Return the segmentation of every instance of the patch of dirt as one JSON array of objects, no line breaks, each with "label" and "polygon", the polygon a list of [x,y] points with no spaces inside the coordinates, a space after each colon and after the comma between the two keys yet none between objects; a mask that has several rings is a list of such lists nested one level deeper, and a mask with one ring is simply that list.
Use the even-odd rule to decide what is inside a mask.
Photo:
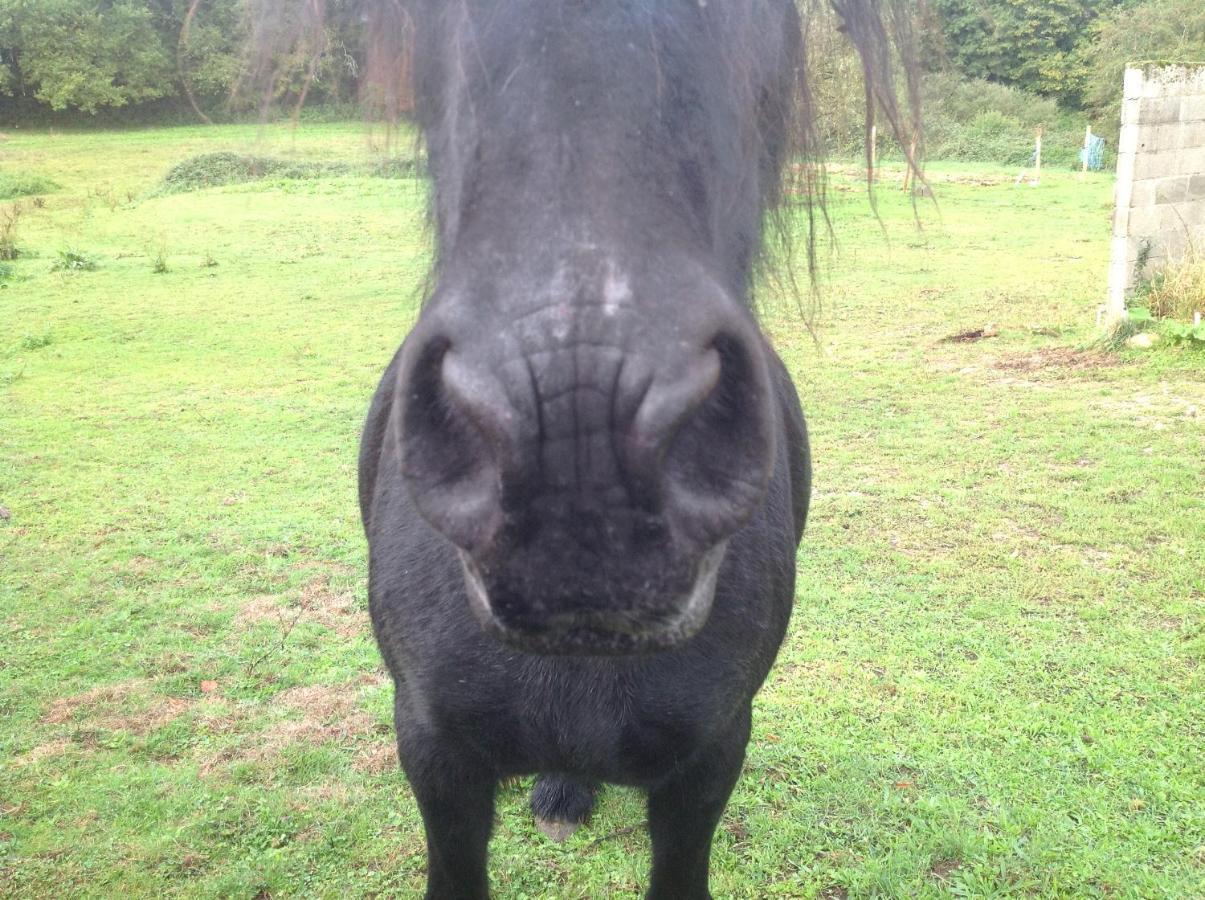
[{"label": "patch of dirt", "polygon": [[260,622],[269,621],[279,622],[283,620],[286,612],[285,608],[278,603],[275,595],[265,594],[252,597],[242,603],[234,619],[235,625],[247,630]]},{"label": "patch of dirt", "polygon": [[1162,384],[1128,398],[1100,398],[1093,403],[1096,407],[1108,413],[1120,415],[1131,420],[1138,426],[1160,430],[1177,425],[1196,425],[1200,418],[1200,410],[1205,404],[1205,384],[1180,384],[1175,393],[1167,383]]},{"label": "patch of dirt", "polygon": [[[939,183],[946,183],[976,186],[995,186],[1012,183],[1013,178],[1009,176],[995,176],[979,174],[947,173],[938,173],[935,180]],[[931,176],[929,180],[934,180]]]},{"label": "patch of dirt", "polygon": [[745,823],[737,819],[724,820],[723,827],[727,833],[731,835],[736,843],[739,844],[749,841],[750,833]]},{"label": "patch of dirt", "polygon": [[944,881],[954,872],[962,868],[963,864],[960,860],[947,859],[936,862],[930,867],[929,872],[930,877],[940,881]]},{"label": "patch of dirt", "polygon": [[938,343],[970,343],[989,338],[997,337],[999,333],[995,326],[989,325],[982,328],[965,330],[951,335],[946,336],[940,339]]},{"label": "patch of dirt", "polygon": [[994,368],[1005,371],[1016,372],[1032,372],[1054,368],[1075,371],[1114,367],[1121,365],[1121,360],[1116,354],[1098,350],[1079,350],[1069,347],[1056,347],[1003,358],[994,362]]},{"label": "patch of dirt", "polygon": [[101,726],[110,731],[126,731],[139,736],[147,734],[166,725],[184,713],[191,706],[192,701],[176,697],[166,697],[158,700],[142,711],[134,715],[107,718],[101,721]]},{"label": "patch of dirt", "polygon": [[187,875],[196,874],[204,868],[207,862],[206,857],[196,853],[185,853],[180,859],[178,863],[178,868],[181,873]]},{"label": "patch of dirt", "polygon": [[381,775],[400,770],[395,744],[390,739],[375,744],[371,747],[361,751],[353,763],[353,767],[358,771],[373,775]]},{"label": "patch of dirt", "polygon": [[298,797],[303,801],[293,804],[300,809],[309,809],[311,803],[333,803],[341,805],[347,805],[359,801],[362,795],[358,789],[338,780],[325,780],[301,787],[298,792]]},{"label": "patch of dirt", "polygon": [[312,622],[322,626],[345,638],[369,633],[368,615],[357,600],[357,591],[336,589],[332,584],[332,571],[322,571],[304,584],[294,603],[282,602],[282,595],[263,594],[252,597],[242,603],[235,617],[235,625],[247,630],[263,622],[276,623],[283,631],[289,631],[300,621]]},{"label": "patch of dirt", "polygon": [[301,713],[305,721],[328,727],[335,733],[345,733],[351,735],[371,731],[371,719],[357,705],[364,684],[358,680],[339,685],[314,685],[288,689],[276,695],[274,702]]},{"label": "patch of dirt", "polygon": [[[149,694],[145,680],[136,679],[118,684],[101,686],[75,696],[62,698],[54,701],[42,719],[45,724],[63,724],[76,721],[91,730],[126,731],[138,736],[144,735],[169,723],[185,712],[195,702],[189,699]],[[136,712],[127,712],[128,706],[143,706]]]},{"label": "patch of dirt", "polygon": [[71,741],[64,739],[58,739],[32,748],[14,760],[14,765],[21,767],[31,765],[41,760],[62,755],[70,747]]},{"label": "patch of dirt", "polygon": [[143,686],[142,680],[136,680],[101,686],[71,697],[60,698],[52,702],[50,708],[42,717],[43,722],[49,724],[61,724],[73,719],[81,708],[93,710],[103,707],[109,707],[123,702],[133,693]]},{"label": "patch of dirt", "polygon": [[247,706],[238,705],[210,696],[198,704],[197,728],[215,734],[227,734],[238,730],[244,725],[248,717]]},{"label": "patch of dirt", "polygon": [[357,602],[357,595],[351,591],[339,591],[332,588],[330,573],[324,573],[303,586],[300,599],[304,619],[318,623],[343,637],[351,637],[367,632],[368,618]]},{"label": "patch of dirt", "polygon": [[[290,746],[297,744],[319,745],[329,741],[356,742],[377,734],[374,720],[360,705],[359,701],[366,688],[378,686],[384,682],[383,676],[375,674],[338,685],[316,685],[293,688],[280,692],[271,701],[272,706],[285,708],[298,715],[275,722],[258,733],[255,745],[238,752],[227,750],[215,757],[202,763],[202,772],[208,772],[223,762],[235,760],[262,762],[277,758]],[[374,746],[363,750],[356,760],[367,772],[371,767],[384,764],[377,758],[379,750]],[[391,753],[393,747],[385,745]]]}]

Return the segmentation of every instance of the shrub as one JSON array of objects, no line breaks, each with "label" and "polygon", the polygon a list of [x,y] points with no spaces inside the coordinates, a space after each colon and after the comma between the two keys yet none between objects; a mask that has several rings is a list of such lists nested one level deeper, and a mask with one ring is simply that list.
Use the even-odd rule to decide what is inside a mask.
[{"label": "shrub", "polygon": [[28,350],[35,350],[44,348],[48,346],[52,343],[52,334],[48,331],[44,331],[39,333],[26,333],[22,338],[20,342],[21,349]]},{"label": "shrub", "polygon": [[168,95],[174,91],[174,59],[170,49],[155,30],[156,12],[151,5],[131,0],[40,0],[36,3],[22,3],[10,12],[6,26],[6,47],[17,47],[20,61],[18,70],[10,64],[4,68],[17,76],[17,87],[32,94],[37,100],[57,110],[72,108],[89,114],[103,108],[136,104]]},{"label": "shrub", "polygon": [[1104,134],[1115,135],[1119,128],[1123,73],[1127,64],[1148,60],[1166,63],[1185,63],[1205,61],[1205,4],[1197,0],[1148,0],[1142,3],[1122,5],[1096,22],[1093,27],[1093,41],[1085,44],[1080,55],[1083,103],[1101,121]]},{"label": "shrub", "polygon": [[358,167],[344,161],[297,161],[225,151],[194,156],[174,166],[166,174],[153,195],[161,196],[218,186],[250,182],[266,178],[300,180],[355,175],[383,178],[414,177],[418,163],[412,158],[389,158]]},{"label": "shrub", "polygon": [[0,200],[6,200],[15,198],[45,194],[58,190],[59,185],[50,179],[40,176],[23,173],[0,172]]},{"label": "shrub", "polygon": [[945,73],[927,75],[922,82],[923,105],[926,131],[926,156],[931,159],[991,162],[1013,166],[1028,166],[1032,159],[1035,132],[1039,126],[1043,128],[1043,162],[1050,165],[1072,167],[1078,165],[1078,154],[1083,142],[1085,122],[1081,118],[1061,110],[1053,100],[1037,97],[1020,89]]},{"label": "shrub", "polygon": [[1138,293],[1143,303],[1153,315],[1162,318],[1184,321],[1191,321],[1195,312],[1205,317],[1205,253],[1191,249],[1182,259],[1163,268],[1141,287]]},{"label": "shrub", "polygon": [[24,207],[19,203],[13,203],[0,209],[0,261],[10,261],[15,259],[20,255],[20,251],[15,242],[17,229]]},{"label": "shrub", "polygon": [[231,152],[216,152],[191,157],[171,168],[164,177],[156,194],[164,195],[225,185],[249,182],[269,177],[292,179],[317,178],[347,173],[349,167],[344,163],[318,162],[298,162]]},{"label": "shrub", "polygon": [[98,263],[94,258],[75,250],[66,249],[58,251],[58,257],[51,265],[51,272],[65,272],[92,271],[98,269]]}]

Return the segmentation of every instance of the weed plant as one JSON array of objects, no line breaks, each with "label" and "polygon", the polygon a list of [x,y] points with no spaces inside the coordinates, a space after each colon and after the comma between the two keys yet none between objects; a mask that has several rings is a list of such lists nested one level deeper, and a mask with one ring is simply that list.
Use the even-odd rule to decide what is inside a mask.
[{"label": "weed plant", "polygon": [[365,164],[354,164],[344,161],[301,161],[231,152],[217,152],[194,156],[172,167],[163,178],[153,195],[162,196],[219,186],[250,182],[271,178],[285,180],[312,180],[350,175],[357,175],[381,178],[406,178],[415,175],[416,165],[414,159],[388,158]]},{"label": "weed plant", "polygon": [[99,266],[97,260],[93,257],[73,249],[63,249],[58,252],[57,257],[51,265],[51,272],[72,272],[95,271]]},{"label": "weed plant", "polygon": [[1182,322],[1193,321],[1194,314],[1205,317],[1205,252],[1191,247],[1181,258],[1170,263],[1153,276],[1141,291],[1145,304],[1154,316]]},{"label": "weed plant", "polygon": [[16,237],[18,226],[24,211],[23,204],[16,202],[0,208],[0,261],[11,261],[16,259],[21,252],[16,243]]},{"label": "weed plant", "polygon": [[46,177],[20,172],[0,172],[0,200],[5,200],[51,193],[59,189],[58,183]]}]

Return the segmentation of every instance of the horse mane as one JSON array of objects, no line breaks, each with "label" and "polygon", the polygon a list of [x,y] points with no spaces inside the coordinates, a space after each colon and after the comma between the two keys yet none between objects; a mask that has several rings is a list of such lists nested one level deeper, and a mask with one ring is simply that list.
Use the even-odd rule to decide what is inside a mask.
[{"label": "horse mane", "polygon": [[[808,32],[820,16],[833,15],[860,60],[865,102],[864,141],[868,193],[874,206],[871,136],[880,120],[902,150],[907,165],[921,178],[919,160],[923,157],[919,73],[913,24],[921,0],[795,0],[798,34],[786,36],[797,45],[793,83],[785,86],[780,107],[759,110],[759,120],[767,131],[760,139],[776,144],[776,168],[762,195],[769,220],[760,255],[763,271],[787,280],[790,292],[799,297],[791,212],[801,211],[805,219],[806,271],[814,289],[817,269],[817,235],[832,235],[825,202],[824,148],[818,125],[819,111],[811,89],[813,65],[808,52]],[[416,29],[414,9],[422,0],[247,0],[251,37],[244,89],[263,92],[265,116],[281,73],[276,59],[309,51],[315,60],[326,50],[326,29],[332,22],[363,27],[361,98],[367,114],[393,124],[413,111],[415,100],[412,61]],[[722,14],[751,36],[758,31],[748,23],[772,0],[747,0],[728,6]],[[754,72],[759,48],[749,41],[738,50],[748,58],[734,60],[734,72]],[[444,12],[471,17],[470,0],[444,0]],[[665,0],[706,4],[709,0]],[[304,86],[296,105],[304,103]]]}]

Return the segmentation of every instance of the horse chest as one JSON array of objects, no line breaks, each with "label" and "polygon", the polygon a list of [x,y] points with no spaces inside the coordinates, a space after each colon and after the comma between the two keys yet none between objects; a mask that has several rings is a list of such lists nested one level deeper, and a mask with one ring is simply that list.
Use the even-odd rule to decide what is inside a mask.
[{"label": "horse chest", "polygon": [[472,728],[501,766],[516,771],[571,771],[621,783],[644,783],[655,781],[706,742],[718,717],[719,693],[697,683],[691,691],[672,677],[640,681],[622,667],[590,666],[588,671],[570,661],[542,661],[509,683],[504,702],[477,705],[471,713]]}]

